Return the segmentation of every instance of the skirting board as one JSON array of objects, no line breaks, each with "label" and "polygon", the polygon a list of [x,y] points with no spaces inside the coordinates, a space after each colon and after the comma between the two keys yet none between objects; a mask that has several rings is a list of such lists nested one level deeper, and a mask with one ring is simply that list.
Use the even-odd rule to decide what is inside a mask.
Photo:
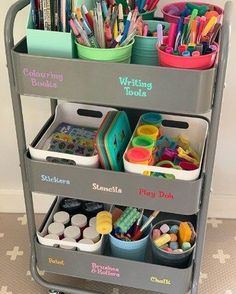
[{"label": "skirting board", "polygon": [[[212,194],[210,200],[208,213],[208,217],[215,218],[232,218],[236,219],[236,195],[226,195]],[[23,194],[22,190],[0,190],[0,213],[25,213],[25,208]],[[45,213],[49,208],[55,196],[47,195],[41,195],[34,193],[34,203],[36,213]]]}]

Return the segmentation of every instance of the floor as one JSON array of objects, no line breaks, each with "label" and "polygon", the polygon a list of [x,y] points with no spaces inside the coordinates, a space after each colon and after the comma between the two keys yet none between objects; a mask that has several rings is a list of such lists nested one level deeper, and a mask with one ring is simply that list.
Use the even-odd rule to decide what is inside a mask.
[{"label": "floor", "polygon": [[[0,294],[40,294],[47,293],[47,290],[36,284],[32,278],[29,269],[29,244],[27,232],[27,221],[25,215],[9,214],[0,214]],[[236,281],[235,277],[236,269],[236,220],[208,219],[207,230],[206,243],[203,262],[200,279],[200,287],[199,294],[236,294]],[[107,294],[148,294],[155,293],[150,291],[132,290],[127,288],[98,283],[84,280],[72,279],[50,275],[50,281],[57,282],[59,278],[61,283],[69,283],[75,285],[79,282],[84,289],[97,291]],[[40,272],[47,280],[48,277],[46,273]],[[39,223],[42,216],[38,215],[37,220]]]}]

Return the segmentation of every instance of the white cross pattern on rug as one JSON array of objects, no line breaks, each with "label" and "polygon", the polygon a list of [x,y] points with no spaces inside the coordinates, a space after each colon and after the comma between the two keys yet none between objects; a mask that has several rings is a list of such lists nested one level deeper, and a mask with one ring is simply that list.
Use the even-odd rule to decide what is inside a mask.
[{"label": "white cross pattern on rug", "polygon": [[218,249],[217,254],[214,254],[212,255],[214,259],[219,259],[219,261],[221,264],[225,264],[227,259],[230,259],[230,255],[228,254],[224,254],[223,250],[222,249]]},{"label": "white cross pattern on rug", "polygon": [[206,280],[208,278],[208,274],[200,272],[199,283],[202,284],[204,280]]},{"label": "white cross pattern on rug", "polygon": [[119,289],[120,288],[113,288],[113,292],[110,294],[120,294]]},{"label": "white cross pattern on rug", "polygon": [[[33,281],[34,281],[33,277],[31,275],[31,272],[28,270],[26,274],[26,276],[31,276],[31,279]],[[44,276],[45,275],[45,271],[42,271],[38,270],[38,274],[39,272],[40,276]]]},{"label": "white cross pattern on rug", "polygon": [[15,261],[17,257],[17,256],[21,256],[25,253],[22,251],[20,251],[18,246],[14,246],[13,250],[11,251],[7,251],[6,254],[7,255],[11,257],[10,259],[11,261]]},{"label": "white cross pattern on rug", "polygon": [[0,238],[3,238],[4,237],[4,233],[0,233]]},{"label": "white cross pattern on rug", "polygon": [[9,287],[5,286],[2,286],[0,290],[0,294],[12,294],[12,292],[8,292],[7,289]]},{"label": "white cross pattern on rug", "polygon": [[213,228],[218,228],[218,225],[223,223],[223,221],[218,219],[218,221],[216,218],[212,218],[207,220],[207,224],[211,224]]},{"label": "white cross pattern on rug", "polygon": [[23,226],[27,224],[27,219],[26,214],[21,217],[19,217],[18,216],[17,221],[21,222],[21,226],[22,224]]}]

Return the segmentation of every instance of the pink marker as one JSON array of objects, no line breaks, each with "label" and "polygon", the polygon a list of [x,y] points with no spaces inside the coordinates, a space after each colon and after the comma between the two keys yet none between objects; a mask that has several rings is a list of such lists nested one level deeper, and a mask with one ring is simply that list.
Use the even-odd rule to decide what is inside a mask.
[{"label": "pink marker", "polygon": [[173,47],[168,46],[165,50],[166,53],[169,54],[173,54],[173,50],[174,52]]},{"label": "pink marker", "polygon": [[147,36],[148,32],[148,24],[144,24],[143,31],[143,36]]},{"label": "pink marker", "polygon": [[201,55],[199,51],[193,51],[192,53],[192,57],[199,57]]},{"label": "pink marker", "polygon": [[171,23],[168,36],[168,46],[173,48],[175,43],[176,36],[177,30],[177,24],[175,23]]}]

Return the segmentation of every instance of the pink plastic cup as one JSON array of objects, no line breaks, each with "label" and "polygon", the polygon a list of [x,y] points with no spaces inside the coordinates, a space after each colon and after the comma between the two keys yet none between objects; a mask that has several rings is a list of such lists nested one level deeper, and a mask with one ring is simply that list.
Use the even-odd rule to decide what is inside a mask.
[{"label": "pink plastic cup", "polygon": [[211,53],[206,55],[194,56],[187,57],[169,54],[165,52],[158,48],[158,45],[157,47],[158,55],[160,66],[187,69],[192,69],[201,70],[208,69],[214,66],[215,60],[216,62],[217,52],[219,51],[214,51]]},{"label": "pink plastic cup", "polygon": [[[178,23],[180,16],[173,15],[169,13],[168,12],[175,9],[172,9],[175,7],[177,12],[177,8],[181,13],[184,9],[186,4],[186,0],[185,2],[179,2],[175,3],[175,2],[168,4],[163,7],[161,11],[162,11],[164,18],[165,21],[171,23]],[[223,14],[223,10],[221,7],[214,5],[213,4],[215,12],[218,12],[220,19],[222,15]],[[212,6],[212,4],[199,2],[190,2],[197,5],[203,5]]]}]

